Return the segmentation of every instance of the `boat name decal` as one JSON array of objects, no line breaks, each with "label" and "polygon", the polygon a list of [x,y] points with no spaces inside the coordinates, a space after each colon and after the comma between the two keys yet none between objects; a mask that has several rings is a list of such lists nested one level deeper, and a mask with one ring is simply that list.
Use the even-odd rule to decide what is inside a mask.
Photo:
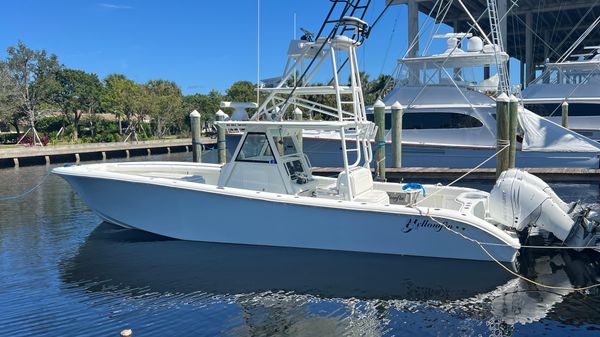
[{"label": "boat name decal", "polygon": [[[402,231],[406,233],[422,228],[423,229],[433,229],[436,233],[442,230],[443,226],[427,219],[413,218],[409,218],[408,222],[403,226]],[[448,224],[447,221],[441,222],[446,225]]]}]

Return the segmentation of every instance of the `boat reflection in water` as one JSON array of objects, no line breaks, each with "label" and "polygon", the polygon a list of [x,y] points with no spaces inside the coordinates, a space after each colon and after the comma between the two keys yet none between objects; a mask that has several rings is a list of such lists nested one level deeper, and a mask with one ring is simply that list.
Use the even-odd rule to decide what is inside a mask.
[{"label": "boat reflection in water", "polygon": [[[380,326],[392,312],[434,311],[461,320],[467,319],[485,323],[492,333],[509,334],[516,324],[526,324],[548,318],[572,325],[600,324],[599,306],[578,305],[581,297],[586,296],[586,301],[600,301],[600,293],[595,288],[584,294],[563,290],[546,290],[515,278],[493,262],[457,260],[284,248],[179,241],[102,223],[91,234],[75,256],[62,264],[62,280],[92,292],[120,291],[121,295],[136,297],[149,293],[180,294],[189,302],[191,297],[202,292],[204,298],[219,296],[242,307],[248,326],[252,331],[271,332],[285,320],[296,319],[294,323],[301,333],[316,328],[320,334],[338,335],[339,323],[330,317],[315,317],[307,314],[314,303],[332,299],[343,302],[348,312],[348,320],[360,325],[362,330],[371,325],[375,336],[386,330]],[[538,282],[561,287],[578,287],[600,282],[600,263],[587,255],[569,253],[565,251],[553,255],[528,253],[521,257],[521,272]]]}]

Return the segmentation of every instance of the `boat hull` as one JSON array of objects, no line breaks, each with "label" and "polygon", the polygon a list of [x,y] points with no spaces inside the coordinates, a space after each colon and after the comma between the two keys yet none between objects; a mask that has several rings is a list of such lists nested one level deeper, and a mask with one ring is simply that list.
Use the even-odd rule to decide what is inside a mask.
[{"label": "boat hull", "polygon": [[[496,148],[441,145],[402,144],[402,167],[431,167],[454,168],[474,168],[495,154]],[[550,152],[528,151],[516,151],[516,167],[537,168],[600,168],[599,153],[587,152]],[[303,150],[309,158],[313,167],[342,167],[343,165],[339,139],[305,137],[303,139]],[[227,148],[235,149],[239,141],[239,135],[227,135]],[[392,167],[391,143],[387,142],[386,147],[386,167]],[[493,159],[485,163],[480,167],[489,168],[494,168],[497,162]]]},{"label": "boat hull", "polygon": [[[476,260],[491,260],[478,245],[438,225],[430,218],[411,209],[412,214],[401,214],[359,209],[360,203],[348,202],[342,207],[320,206],[312,205],[305,200],[314,198],[295,197],[297,201],[278,202],[260,197],[261,192],[254,192],[257,197],[229,195],[216,187],[205,185],[202,190],[182,186],[166,186],[161,182],[145,183],[68,174],[54,170],[71,184],[85,202],[104,220],[125,227],[134,228],[177,239],[212,242],[349,251]],[[507,234],[487,231],[473,225],[446,217],[444,223],[468,236],[483,242],[501,244],[486,247],[498,261],[514,262],[519,246]],[[295,198],[292,196],[278,196],[284,198]]]}]

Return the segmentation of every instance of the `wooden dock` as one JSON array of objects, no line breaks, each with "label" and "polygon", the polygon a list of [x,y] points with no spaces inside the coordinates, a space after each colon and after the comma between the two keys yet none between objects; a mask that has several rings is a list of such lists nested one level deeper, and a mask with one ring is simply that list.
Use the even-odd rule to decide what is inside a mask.
[{"label": "wooden dock", "polygon": [[[22,147],[3,149],[0,148],[0,167],[14,167],[36,165],[47,165],[53,163],[61,163],[70,162],[77,163],[81,161],[94,160],[101,160],[113,158],[127,158],[135,156],[146,156],[154,154],[160,154],[191,151],[192,142],[190,138],[184,139],[175,139],[132,142],[98,143],[65,145],[51,146]],[[216,139],[204,138],[202,140],[203,144],[210,145],[216,144]]]},{"label": "wooden dock", "polygon": [[[411,179],[437,179],[445,181],[453,180],[467,173],[471,169],[455,168],[432,168],[411,167],[407,168],[387,168],[386,173],[387,179],[393,181],[399,181]],[[535,175],[547,182],[585,182],[596,183],[600,182],[600,169],[572,168],[522,168],[522,169]],[[480,168],[465,176],[462,180],[496,180],[495,168]],[[313,169],[313,174],[324,175],[334,175],[341,172],[342,168],[334,167],[317,167]]]}]

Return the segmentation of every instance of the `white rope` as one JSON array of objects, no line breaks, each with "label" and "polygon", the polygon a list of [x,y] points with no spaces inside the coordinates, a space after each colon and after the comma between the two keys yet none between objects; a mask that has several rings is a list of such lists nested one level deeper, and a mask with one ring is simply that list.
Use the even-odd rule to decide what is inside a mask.
[{"label": "white rope", "polygon": [[435,195],[436,195],[445,189],[451,186],[462,179],[476,170],[489,161],[495,157],[510,146],[510,142],[507,140],[498,140],[499,145],[504,142],[508,142],[502,148],[483,161],[479,164],[462,175],[450,183],[444,186],[436,191],[432,193],[428,196],[420,200],[414,204],[415,206]]},{"label": "white rope", "polygon": [[[540,287],[544,288],[557,290],[576,291],[583,291],[591,289],[596,287],[600,287],[600,283],[593,284],[588,286],[580,287],[569,287],[553,286],[541,283],[533,280],[513,270],[505,265],[501,262],[495,257],[484,247],[485,243],[481,243],[481,242],[465,235],[464,234],[454,230],[445,224],[439,221],[429,214],[429,208],[427,208],[427,216],[433,221],[444,228],[453,233],[458,235],[463,238],[478,245],[486,255],[505,270],[514,276],[519,278],[525,281]],[[502,244],[494,244],[497,245],[504,245]],[[507,246],[511,245],[505,244]]]},{"label": "white rope", "polygon": [[11,196],[0,197],[0,202],[4,202],[13,201],[24,197],[30,194],[36,190],[46,181],[49,176],[51,172],[49,171],[48,171],[37,184],[33,187],[17,195]]}]

